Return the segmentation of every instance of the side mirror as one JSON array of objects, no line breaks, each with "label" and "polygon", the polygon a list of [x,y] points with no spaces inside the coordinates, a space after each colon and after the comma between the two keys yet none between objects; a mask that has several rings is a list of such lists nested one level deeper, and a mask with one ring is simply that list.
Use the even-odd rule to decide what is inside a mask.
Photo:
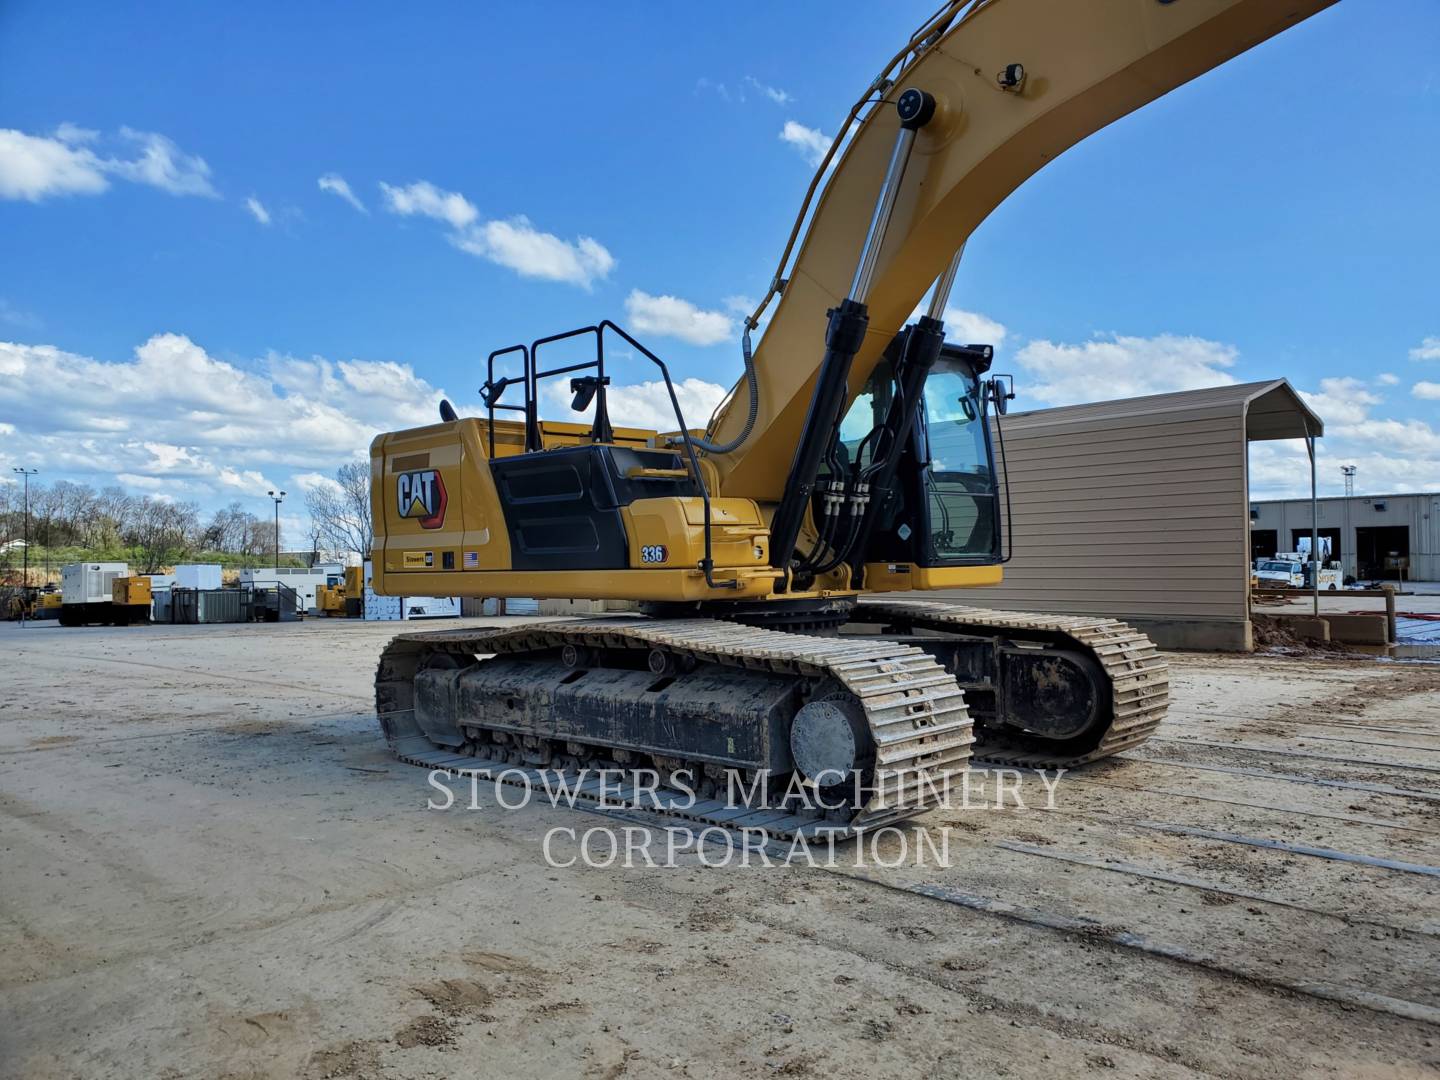
[{"label": "side mirror", "polygon": [[986,394],[993,403],[998,415],[1004,416],[1008,411],[1008,402],[1016,397],[1013,387],[1013,375],[994,375],[986,381]]},{"label": "side mirror", "polygon": [[610,381],[609,377],[586,376],[572,379],[570,383],[570,388],[574,396],[571,405],[573,411],[582,412],[588,408],[601,386],[608,385]]}]

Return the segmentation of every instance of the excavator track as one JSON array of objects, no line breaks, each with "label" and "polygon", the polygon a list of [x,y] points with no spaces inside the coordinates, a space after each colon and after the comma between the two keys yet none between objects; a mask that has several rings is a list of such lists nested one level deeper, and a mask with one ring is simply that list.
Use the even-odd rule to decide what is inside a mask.
[{"label": "excavator track", "polygon": [[1122,622],[1106,618],[999,611],[930,600],[862,600],[853,620],[892,624],[910,631],[932,631],[982,637],[1012,635],[1018,640],[1064,641],[1069,647],[1089,654],[1102,668],[1109,682],[1108,725],[1093,745],[1074,753],[1045,747],[1043,741],[1013,736],[1002,726],[979,731],[973,755],[977,761],[1027,768],[1072,768],[1114,755],[1144,742],[1164,720],[1169,698],[1168,665],[1147,636]]},{"label": "excavator track", "polygon": [[[858,605],[850,622],[886,625],[898,634],[930,632],[1054,645],[1085,652],[1102,668],[1109,693],[1100,716],[1105,726],[1077,749],[1072,742],[1057,747],[1002,724],[983,728],[978,742],[962,688],[936,657],[902,640],[864,636],[825,637],[765,629],[714,619],[663,619],[623,616],[488,629],[400,634],[383,651],[376,677],[377,714],[388,743],[398,758],[414,765],[457,773],[477,772],[503,782],[549,791],[543,772],[556,776],[588,803],[626,806],[704,826],[763,830],[771,837],[844,839],[917,816],[944,802],[952,775],[968,769],[972,754],[978,761],[1022,768],[1071,768],[1110,756],[1144,742],[1160,723],[1168,702],[1168,667],[1146,636],[1118,620],[995,611],[938,601],[865,600]],[[512,746],[486,744],[460,734],[490,727],[483,716],[455,715],[453,737],[441,742],[418,721],[415,677],[438,660],[459,666],[485,662],[482,657],[532,659],[552,656],[569,647],[593,657],[659,653],[679,664],[708,665],[785,676],[808,688],[836,687],[859,704],[877,754],[863,803],[842,813],[795,806],[793,800],[767,805],[742,805],[662,784],[654,791],[629,785],[607,786],[571,765],[557,768]],[[589,748],[599,755],[621,747],[590,737]],[[557,745],[577,736],[558,730],[540,735]],[[601,767],[624,768],[601,760]]]},{"label": "excavator track", "polygon": [[[522,753],[466,739],[459,745],[442,745],[423,729],[416,699],[417,675],[438,659],[465,665],[489,653],[499,658],[552,656],[568,647],[589,650],[588,656],[656,650],[685,664],[709,665],[777,674],[806,687],[837,687],[860,705],[875,751],[873,769],[860,806],[841,811],[794,806],[794,801],[768,806],[740,806],[664,785],[653,791],[625,786],[610,789],[570,767],[564,780],[576,782],[580,798],[592,803],[636,800],[635,809],[727,829],[763,829],[769,836],[846,839],[861,832],[893,825],[945,802],[951,776],[966,770],[974,737],[962,690],[938,662],[920,648],[874,639],[823,638],[751,627],[712,619],[657,619],[622,616],[505,628],[401,634],[382,653],[376,677],[377,714],[388,743],[400,759],[426,768],[486,774],[504,782],[539,787],[546,764],[526,759]],[[487,727],[482,717],[456,716],[457,730]],[[557,731],[550,736],[556,741],[576,738]]]}]

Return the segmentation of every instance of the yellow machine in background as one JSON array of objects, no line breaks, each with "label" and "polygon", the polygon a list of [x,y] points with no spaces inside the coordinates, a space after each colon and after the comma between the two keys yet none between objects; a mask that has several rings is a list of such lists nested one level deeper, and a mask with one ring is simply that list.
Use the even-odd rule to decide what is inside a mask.
[{"label": "yellow machine in background", "polygon": [[358,618],[363,616],[363,566],[346,567],[342,575],[329,575],[326,584],[316,588],[316,609],[326,617],[341,617]]},{"label": "yellow machine in background", "polygon": [[124,576],[115,578],[112,583],[113,624],[120,625],[148,622],[151,617],[153,596],[151,579],[147,576]]},{"label": "yellow machine in background", "polygon": [[151,606],[153,600],[151,579],[147,576],[116,577],[112,583],[112,601],[116,606],[130,608],[143,607],[147,609]]},{"label": "yellow machine in background", "polygon": [[[1008,556],[1004,489],[991,440],[1012,393],[1004,376],[991,375],[992,347],[946,343],[943,316],[969,234],[1024,180],[1086,136],[1329,5],[1325,0],[955,0],[928,19],[861,94],[814,179],[769,290],[744,327],[744,375],[705,429],[683,414],[665,363],[611,321],[493,351],[481,394],[487,416],[462,418],[443,401],[438,424],[379,436],[372,442],[373,587],[379,594],[640,600],[646,616],[399,637],[384,651],[377,679],[377,712],[392,749],[406,761],[440,769],[471,762],[579,770],[644,765],[660,777],[666,800],[693,786],[705,801],[737,774],[825,794],[820,812],[789,795],[760,801],[748,822],[721,804],[684,808],[688,820],[732,826],[756,823],[779,835],[847,834],[922,812],[972,756],[1033,767],[1079,766],[1143,743],[1165,715],[1168,669],[1144,635],[1112,619],[990,611],[942,601],[866,598],[867,594],[994,585]],[[606,399],[617,348],[668,391],[673,433],[612,425]],[[541,420],[540,405],[567,387],[583,424]],[[749,336],[774,298],[779,302],[753,354]]]}]

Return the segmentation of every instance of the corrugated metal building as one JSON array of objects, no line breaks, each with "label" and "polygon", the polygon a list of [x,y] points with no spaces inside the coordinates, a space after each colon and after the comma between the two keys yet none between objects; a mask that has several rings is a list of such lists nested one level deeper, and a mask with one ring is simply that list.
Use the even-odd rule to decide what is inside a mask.
[{"label": "corrugated metal building", "polygon": [[1161,647],[1242,650],[1253,647],[1248,606],[1249,557],[1248,442],[1322,435],[1323,424],[1285,380],[1268,381],[1013,414],[1002,421],[1013,519],[1006,532],[1013,555],[1001,586],[957,592],[955,598],[993,608],[1113,616],[1144,629]]},{"label": "corrugated metal building", "polygon": [[[1328,497],[1318,500],[1319,535],[1330,541],[1331,556],[1340,560],[1346,575],[1362,580],[1381,579],[1415,581],[1440,581],[1440,492]],[[1298,549],[1300,538],[1311,536],[1311,509],[1309,500],[1259,500],[1250,506],[1252,556],[1258,558]]]}]

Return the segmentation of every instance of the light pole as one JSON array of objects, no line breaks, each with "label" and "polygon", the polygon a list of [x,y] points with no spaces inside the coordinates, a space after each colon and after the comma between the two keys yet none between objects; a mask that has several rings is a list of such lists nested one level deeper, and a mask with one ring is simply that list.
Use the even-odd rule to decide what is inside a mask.
[{"label": "light pole", "polygon": [[29,527],[30,515],[28,497],[28,482],[30,476],[38,474],[38,468],[13,467],[12,471],[23,476],[24,492],[23,498],[24,506],[23,516],[22,583],[21,591],[22,605],[22,611],[21,622],[23,627],[27,611],[28,565],[29,537]]},{"label": "light pole", "polygon": [[278,492],[272,490],[268,492],[274,503],[274,534],[275,566],[278,571],[280,556],[280,533],[278,517],[280,505],[287,493],[282,490]]}]

